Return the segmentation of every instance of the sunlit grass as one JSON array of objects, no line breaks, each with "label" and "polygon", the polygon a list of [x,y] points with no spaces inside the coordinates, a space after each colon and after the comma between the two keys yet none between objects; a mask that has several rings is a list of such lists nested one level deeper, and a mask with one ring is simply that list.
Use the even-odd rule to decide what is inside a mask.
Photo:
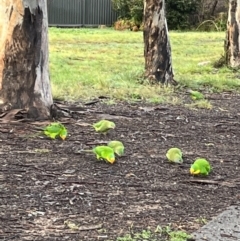
[{"label": "sunlit grass", "polygon": [[195,109],[193,108],[200,109],[212,109],[212,103],[211,105],[210,101],[203,99],[205,100],[201,100],[195,101],[190,104],[186,104],[184,105],[190,108],[192,108]]},{"label": "sunlit grass", "polygon": [[[120,31],[116,31],[112,29],[67,29],[49,28],[50,52],[50,74],[54,98],[61,98],[71,100],[96,98],[101,95],[106,96],[118,100],[143,100],[154,103],[168,102],[173,103],[178,103],[182,100],[173,94],[173,89],[169,88],[162,88],[159,86],[151,86],[145,83],[141,85],[144,72],[143,41],[143,32]],[[239,80],[234,72],[226,68],[217,69],[213,67],[213,63],[219,59],[223,53],[223,44],[225,36],[224,32],[170,32],[170,37],[172,48],[173,65],[175,78],[182,85],[195,89],[202,87],[215,91],[232,90],[237,90],[240,86]],[[204,65],[198,65],[199,63],[209,61],[211,63]]]}]

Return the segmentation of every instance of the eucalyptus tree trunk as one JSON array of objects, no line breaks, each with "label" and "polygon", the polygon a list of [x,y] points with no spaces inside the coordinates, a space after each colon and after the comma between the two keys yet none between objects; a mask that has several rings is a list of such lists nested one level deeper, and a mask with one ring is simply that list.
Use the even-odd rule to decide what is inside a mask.
[{"label": "eucalyptus tree trunk", "polygon": [[227,29],[225,43],[225,50],[226,64],[231,67],[235,68],[239,68],[240,66],[240,15],[240,0],[229,0],[229,9],[228,14]]},{"label": "eucalyptus tree trunk", "polygon": [[165,0],[144,0],[144,45],[145,69],[145,77],[154,82],[159,82],[166,85],[171,84],[176,84],[176,81],[172,78],[174,77],[173,72],[172,66],[171,49],[166,18],[165,13]]},{"label": "eucalyptus tree trunk", "polygon": [[48,24],[46,0],[1,0],[0,9],[0,81],[0,109],[4,110],[11,109],[25,109],[34,108],[37,110],[39,117],[44,118],[49,117],[49,109],[53,102],[49,77],[48,48]]}]

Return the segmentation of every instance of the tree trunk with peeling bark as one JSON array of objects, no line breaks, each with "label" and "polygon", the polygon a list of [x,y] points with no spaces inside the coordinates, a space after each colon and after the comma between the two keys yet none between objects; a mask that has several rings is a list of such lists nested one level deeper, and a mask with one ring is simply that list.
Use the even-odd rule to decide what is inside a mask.
[{"label": "tree trunk with peeling bark", "polygon": [[240,0],[229,0],[229,9],[228,14],[227,29],[225,43],[225,53],[226,63],[229,67],[238,68],[240,67]]},{"label": "tree trunk with peeling bark", "polygon": [[172,66],[171,49],[168,31],[166,18],[165,13],[165,0],[145,0],[144,3],[144,46],[145,68],[145,77],[154,82],[159,82],[166,85],[171,84],[175,85],[178,83],[172,78],[174,77],[173,72]]},{"label": "tree trunk with peeling bark", "polygon": [[48,60],[48,25],[46,0],[3,0],[0,5],[0,47],[0,107],[2,111],[12,109],[19,109],[34,110],[35,116],[37,111],[38,118],[49,118],[49,109],[53,102],[49,77]]}]

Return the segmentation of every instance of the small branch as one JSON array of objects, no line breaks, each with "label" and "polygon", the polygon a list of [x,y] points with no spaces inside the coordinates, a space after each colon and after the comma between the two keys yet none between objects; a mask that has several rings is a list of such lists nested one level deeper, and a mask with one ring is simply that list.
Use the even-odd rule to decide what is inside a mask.
[{"label": "small branch", "polygon": [[82,226],[77,229],[81,231],[86,231],[91,230],[98,229],[102,228],[102,224],[98,224],[96,225]]},{"label": "small branch", "polygon": [[188,182],[196,183],[205,184],[219,185],[231,187],[236,187],[237,184],[232,182],[231,184],[231,182],[219,181],[213,180],[197,179],[191,179],[193,180],[188,180]]}]

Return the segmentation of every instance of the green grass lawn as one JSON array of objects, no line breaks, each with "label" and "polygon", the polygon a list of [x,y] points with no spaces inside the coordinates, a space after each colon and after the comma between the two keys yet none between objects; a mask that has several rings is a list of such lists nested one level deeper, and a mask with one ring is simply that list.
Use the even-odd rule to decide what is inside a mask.
[{"label": "green grass lawn", "polygon": [[[67,29],[49,28],[50,54],[50,72],[53,94],[54,98],[60,98],[69,100],[86,99],[90,99],[102,95],[111,97],[112,100],[132,100],[141,99],[150,102],[162,102],[167,101],[171,103],[180,102],[176,96],[172,95],[173,89],[169,88],[162,88],[148,85],[142,78],[144,71],[144,62],[143,51],[144,49],[142,32],[121,31],[116,31],[112,29]],[[240,84],[237,73],[225,67],[219,69],[213,68],[213,63],[219,59],[223,53],[223,48],[225,32],[170,32],[170,37],[175,78],[181,85],[196,89],[204,87],[211,91],[239,90]],[[198,63],[210,60],[210,64],[199,66]]]}]

